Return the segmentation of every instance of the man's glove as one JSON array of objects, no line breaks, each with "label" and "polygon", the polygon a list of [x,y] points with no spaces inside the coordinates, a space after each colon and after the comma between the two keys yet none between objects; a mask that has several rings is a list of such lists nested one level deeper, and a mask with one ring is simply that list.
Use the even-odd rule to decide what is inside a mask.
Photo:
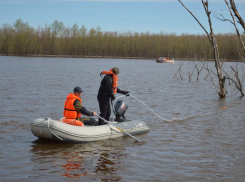
[{"label": "man's glove", "polygon": [[115,96],[113,93],[111,97],[112,101],[114,101],[116,97]]},{"label": "man's glove", "polygon": [[129,91],[122,91],[122,94],[129,96]]}]

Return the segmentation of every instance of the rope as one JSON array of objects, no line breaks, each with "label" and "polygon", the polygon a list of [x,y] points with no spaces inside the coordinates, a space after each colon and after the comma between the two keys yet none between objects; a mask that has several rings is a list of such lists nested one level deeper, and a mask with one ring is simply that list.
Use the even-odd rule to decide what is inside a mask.
[{"label": "rope", "polygon": [[132,95],[130,93],[129,97],[130,96],[142,103],[144,105],[158,117],[163,120],[166,121],[171,122],[174,120],[168,120],[158,115],[149,107],[142,101],[138,99]]},{"label": "rope", "polygon": [[[128,95],[123,95],[115,98],[116,99],[123,97],[126,97]],[[130,96],[130,95],[129,94],[129,96]]]},{"label": "rope", "polygon": [[61,140],[64,140],[58,136],[54,133],[52,131],[49,127],[49,118],[47,119],[48,125],[48,127],[51,133]]},{"label": "rope", "polygon": [[112,136],[112,132],[113,128],[111,128],[110,124],[111,126],[111,122],[106,120],[98,115],[96,115],[97,117],[105,121],[108,125],[111,131],[111,134],[110,139]]},{"label": "rope", "polygon": [[[206,113],[200,115],[190,116],[192,117],[187,117],[179,119],[178,118],[174,118],[171,120],[166,119],[162,117],[157,114],[149,107],[142,101],[138,99],[132,95],[131,94],[129,95],[128,93],[128,96],[131,96],[132,97],[143,104],[144,105],[153,113],[159,118],[165,121],[171,122],[176,121],[184,120],[187,119],[191,119],[197,117],[202,117],[202,116],[217,112],[221,110],[225,109],[228,107],[223,107],[220,109],[212,112]],[[116,97],[116,99],[127,96],[127,95],[122,95],[124,96]]]},{"label": "rope", "polygon": [[182,119],[175,118],[171,121],[177,121],[177,120],[181,121],[179,120],[191,119],[197,117],[202,117],[202,116],[211,114],[222,110],[228,108],[226,107],[222,107],[222,108],[212,112],[206,113],[199,115],[197,115],[189,117],[182,118]]}]

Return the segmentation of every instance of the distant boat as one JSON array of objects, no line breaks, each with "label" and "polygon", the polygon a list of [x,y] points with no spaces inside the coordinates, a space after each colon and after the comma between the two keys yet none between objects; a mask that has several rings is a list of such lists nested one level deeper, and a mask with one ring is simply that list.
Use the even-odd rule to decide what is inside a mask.
[{"label": "distant boat", "polygon": [[158,57],[160,58],[155,61],[158,63],[175,63],[174,58],[170,59],[169,59],[165,57]]}]

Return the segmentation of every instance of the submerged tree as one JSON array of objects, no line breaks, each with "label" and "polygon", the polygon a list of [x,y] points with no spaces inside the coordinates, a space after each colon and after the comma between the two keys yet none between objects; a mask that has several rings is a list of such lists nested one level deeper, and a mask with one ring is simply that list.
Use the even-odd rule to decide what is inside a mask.
[{"label": "submerged tree", "polygon": [[205,1],[203,0],[202,1],[203,6],[205,10],[206,14],[208,18],[209,25],[210,31],[210,33],[207,32],[207,31],[194,15],[189,11],[181,1],[182,0],[178,0],[182,5],[195,19],[203,29],[207,35],[208,38],[212,46],[213,50],[213,58],[215,63],[215,67],[217,72],[217,75],[219,83],[219,89],[218,93],[221,98],[223,98],[226,96],[225,83],[225,75],[223,78],[222,73],[222,69],[223,63],[220,62],[219,56],[218,47],[215,36],[213,30],[212,24],[211,17],[210,18],[211,11],[209,11],[208,6],[208,0]]},{"label": "submerged tree", "polygon": [[[245,48],[243,40],[237,26],[235,18],[236,17],[237,17],[237,21],[242,27],[245,33],[245,23],[243,19],[240,15],[236,7],[234,0],[229,0],[230,4],[230,7],[227,0],[224,0],[229,10],[232,20],[226,19],[222,14],[218,14],[220,15],[215,17],[219,19],[219,20],[226,21],[230,22],[234,27],[236,31],[238,38],[239,41],[242,47],[244,54],[245,52]],[[227,79],[231,80],[234,84],[236,88],[240,91],[241,95],[244,96],[242,82],[243,84],[244,75],[243,73],[242,80],[241,81],[237,67],[235,68],[231,66],[232,74],[236,78],[233,78],[233,76],[230,76],[226,71]],[[238,51],[241,58],[244,63],[245,58],[240,53],[238,47]],[[234,13],[234,15],[232,14]],[[233,16],[235,15],[235,17]],[[233,10],[233,13],[232,12]]]}]

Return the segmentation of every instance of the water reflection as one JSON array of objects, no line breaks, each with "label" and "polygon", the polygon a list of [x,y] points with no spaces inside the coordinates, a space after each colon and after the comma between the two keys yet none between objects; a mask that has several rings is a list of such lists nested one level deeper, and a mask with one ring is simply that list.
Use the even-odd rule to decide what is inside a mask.
[{"label": "water reflection", "polygon": [[[79,155],[79,152],[73,152],[69,153],[64,153],[62,156],[62,158],[66,159],[67,163],[65,165],[61,165],[61,167],[65,168],[65,174],[61,174],[62,176],[72,178],[80,178],[80,177],[88,175],[88,174],[89,173],[85,172],[82,174],[81,175],[81,170],[84,171],[86,171],[87,170],[83,168],[84,161],[83,163],[83,156]],[[78,175],[76,172],[76,170],[79,173]]]},{"label": "water reflection", "polygon": [[59,171],[60,176],[70,178],[79,178],[86,177],[86,179],[103,179],[113,181],[119,181],[121,178],[121,176],[117,175],[117,171],[122,167],[121,162],[127,155],[124,149],[126,143],[123,141],[123,138],[109,140],[94,142],[78,144],[60,143],[54,142],[50,140],[40,139],[34,141],[32,147],[30,151],[32,155],[31,159],[34,164],[33,171],[38,173],[43,166],[53,164],[52,167],[54,169],[47,169],[48,173],[53,173]]}]

